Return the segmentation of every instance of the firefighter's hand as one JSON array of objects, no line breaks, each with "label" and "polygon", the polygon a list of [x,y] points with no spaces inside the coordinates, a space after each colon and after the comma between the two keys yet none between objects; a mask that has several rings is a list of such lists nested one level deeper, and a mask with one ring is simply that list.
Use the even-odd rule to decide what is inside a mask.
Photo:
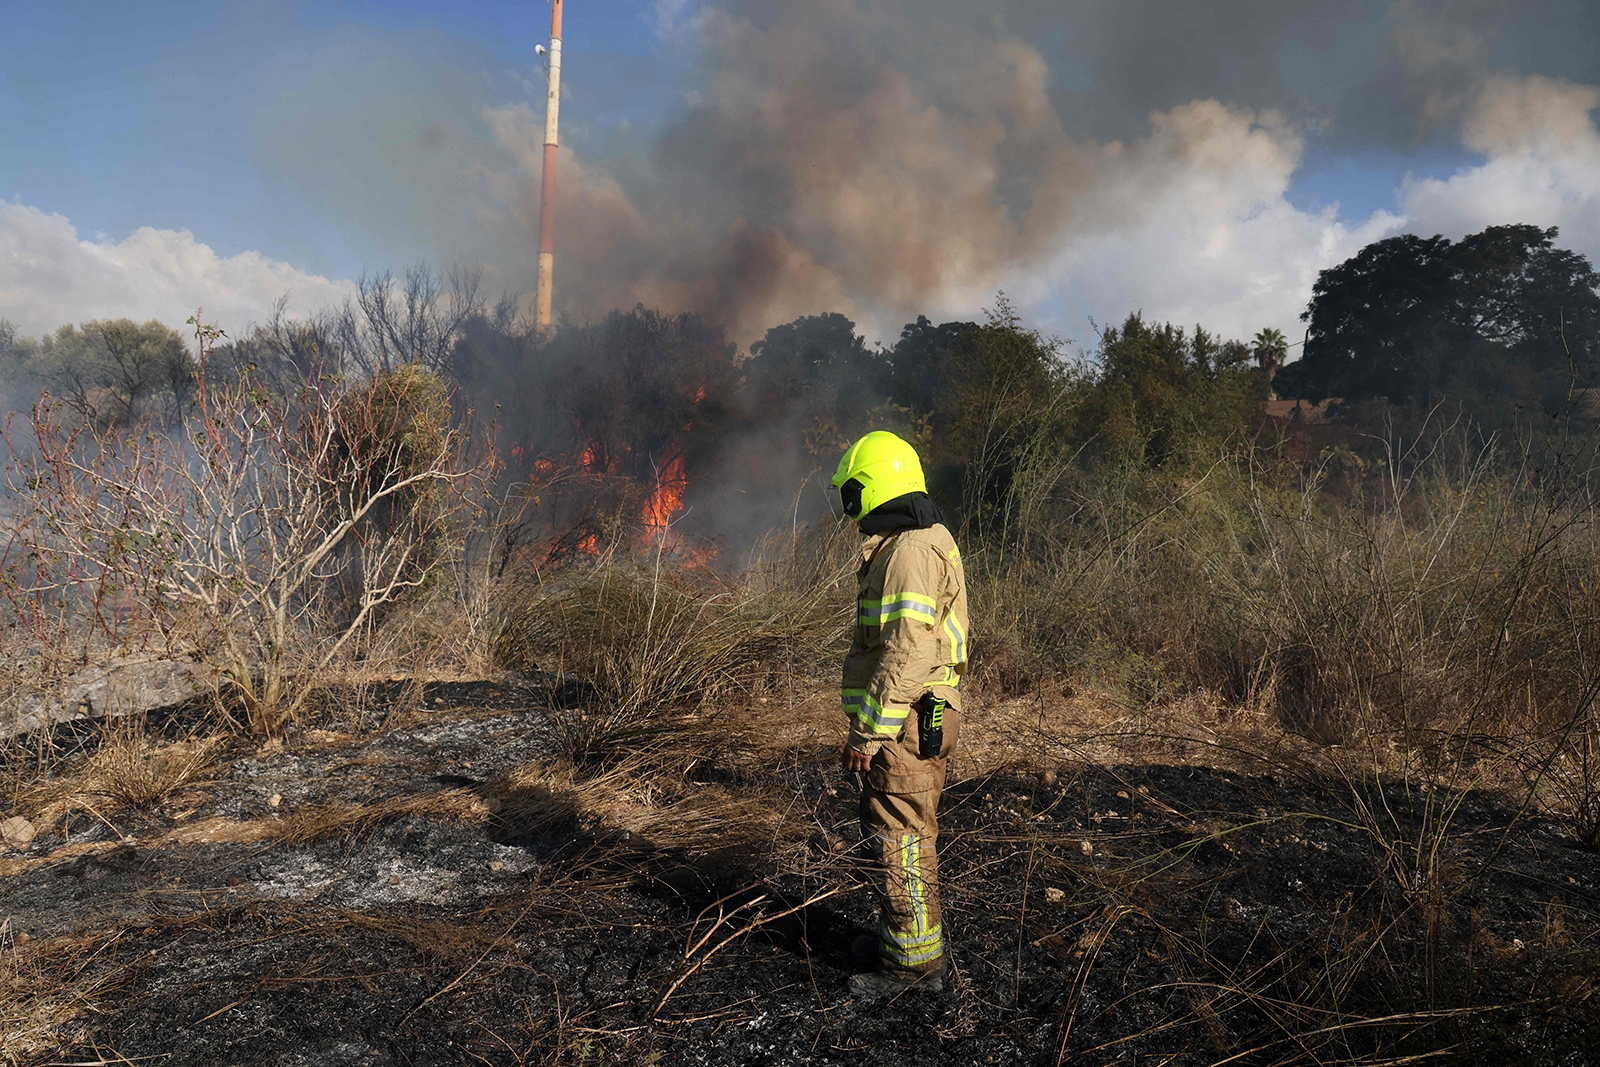
[{"label": "firefighter's hand", "polygon": [[846,744],[841,750],[841,765],[847,772],[866,772],[870,769],[872,758],[868,755],[853,748]]}]

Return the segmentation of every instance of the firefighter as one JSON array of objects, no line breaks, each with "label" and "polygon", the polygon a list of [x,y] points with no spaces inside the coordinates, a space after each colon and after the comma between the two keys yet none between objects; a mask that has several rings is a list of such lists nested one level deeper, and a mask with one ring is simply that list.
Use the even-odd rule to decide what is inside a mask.
[{"label": "firefighter", "polygon": [[912,987],[941,992],[947,964],[937,884],[937,807],[959,728],[960,682],[966,666],[969,634],[965,579],[960,553],[926,487],[919,457],[910,445],[892,433],[875,430],[847,449],[832,479],[844,512],[863,532],[854,637],[843,667],[842,703],[850,728],[840,759],[846,771],[865,774],[859,807],[863,841],[870,856],[881,913],[877,937],[859,939],[852,956],[873,969],[850,978],[851,993],[861,997],[892,995]]}]

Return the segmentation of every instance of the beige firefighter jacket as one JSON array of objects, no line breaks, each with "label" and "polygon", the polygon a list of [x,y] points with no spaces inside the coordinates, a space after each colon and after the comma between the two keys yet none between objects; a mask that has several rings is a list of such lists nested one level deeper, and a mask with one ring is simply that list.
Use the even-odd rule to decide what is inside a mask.
[{"label": "beige firefighter jacket", "polygon": [[[944,525],[864,538],[858,586],[857,617],[851,648],[843,665],[842,710],[850,720],[849,746],[874,757],[873,784],[898,791],[920,788],[922,778],[942,777],[943,758],[953,747],[959,726],[960,682],[967,664],[968,616],[965,578],[958,547]],[[943,749],[936,768],[916,759],[919,737],[913,704],[926,690],[947,701]]]}]

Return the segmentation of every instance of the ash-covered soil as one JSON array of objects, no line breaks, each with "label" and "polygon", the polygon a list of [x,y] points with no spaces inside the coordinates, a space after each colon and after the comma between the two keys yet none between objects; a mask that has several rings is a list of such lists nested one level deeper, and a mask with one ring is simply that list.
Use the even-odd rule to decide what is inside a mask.
[{"label": "ash-covered soil", "polygon": [[[941,877],[956,974],[948,991],[867,1004],[848,997],[849,943],[872,919],[853,861],[855,783],[835,770],[831,744],[785,752],[760,774],[703,760],[682,777],[634,783],[633,801],[662,813],[648,824],[584,808],[585,791],[528,785],[515,771],[555,759],[573,712],[550,710],[547,686],[514,678],[428,687],[409,711],[360,734],[326,723],[275,748],[232,751],[213,777],[140,814],[74,818],[6,861],[0,910],[29,940],[6,948],[66,986],[93,980],[96,995],[79,1022],[85,1040],[39,1061],[315,1065],[591,1063],[776,1064],[1341,1063],[1442,1056],[1449,1062],[1600,1063],[1600,864],[1555,826],[1472,796],[1459,806],[1436,854],[1441,876],[1417,883],[1444,794],[1359,792],[1341,780],[1231,772],[1200,765],[1088,766],[996,773],[951,783],[941,813]],[[716,827],[681,839],[660,828],[713,792],[781,809],[771,846],[716,847]],[[1390,813],[1365,823],[1362,804]]]}]

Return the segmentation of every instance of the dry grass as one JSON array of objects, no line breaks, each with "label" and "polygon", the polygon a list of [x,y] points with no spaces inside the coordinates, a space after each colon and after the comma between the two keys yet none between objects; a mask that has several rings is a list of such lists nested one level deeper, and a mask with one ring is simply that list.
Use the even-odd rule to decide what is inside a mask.
[{"label": "dry grass", "polygon": [[104,820],[120,811],[148,809],[187,787],[204,782],[228,742],[221,736],[197,736],[165,743],[140,734],[137,724],[117,721],[103,727],[100,739],[87,756],[67,761],[42,760],[30,763],[14,758],[8,775],[6,811],[29,818],[42,833],[72,812],[84,811]]},{"label": "dry grass", "polygon": [[99,747],[86,763],[84,781],[79,790],[81,794],[102,797],[114,805],[134,809],[146,808],[191,785],[201,781],[211,769],[224,742],[220,737],[193,738],[169,744],[156,744],[146,739],[127,736],[119,733]]},{"label": "dry grass", "polygon": [[93,1008],[98,999],[123,979],[119,970],[99,970],[93,967],[99,954],[121,936],[117,932],[18,944],[9,919],[0,923],[0,1065],[38,1064],[45,1055],[72,1046],[86,1037],[89,1030],[80,1022]]},{"label": "dry grass", "polygon": [[685,569],[661,558],[645,563],[609,554],[578,570],[541,582],[520,596],[506,611],[496,646],[499,662],[508,667],[574,670],[593,684],[596,696],[570,738],[570,754],[582,763],[632,755],[666,735],[731,736],[747,732],[735,712],[760,694],[784,700],[810,688],[820,668],[829,670],[843,650],[853,598],[852,576],[856,560],[850,538],[835,528],[768,543],[738,575],[729,578],[707,568]]},{"label": "dry grass", "polygon": [[[1373,861],[1370,922],[1325,930],[1326,944],[1290,946],[1269,972],[1217,976],[1203,929],[1160,929],[1175,968],[1197,976],[1191,1030],[1216,1035],[1219,1018],[1247,1009],[1273,1013],[1318,1056],[1333,1047],[1332,1025],[1369,1026],[1352,1005],[1391,1001],[1402,1009],[1387,1026],[1427,1026],[1456,1012],[1433,956],[1438,918],[1482,870],[1461,862],[1460,805],[1485,790],[1562,818],[1582,844],[1600,848],[1600,737],[1594,705],[1600,682],[1590,649],[1600,637],[1600,522],[1577,495],[1551,496],[1483,457],[1451,466],[1427,457],[1400,458],[1365,490],[1330,493],[1328,470],[1301,475],[1225,462],[1197,477],[1129,486],[1113,515],[1111,486],[1055,515],[1060,530],[1025,554],[969,550],[976,634],[974,680],[952,777],[1061,774],[1062,765],[1195,764],[1331,783]],[[781,773],[790,763],[826,758],[845,731],[831,688],[852,608],[855,535],[847,526],[770,542],[737,575],[614,551],[518,586],[439,589],[386,619],[363,670],[399,664],[478,669],[491,651],[494,666],[576,673],[593,689],[570,715],[561,759],[504,773],[477,790],[297,806],[249,824],[209,823],[172,831],[163,843],[257,839],[291,846],[363,835],[395,819],[456,819],[493,825],[500,839],[572,840],[604,864],[644,877],[656,858],[738,868],[740,877],[814,876],[841,858],[811,856],[821,810],[795,797]],[[147,808],[207,776],[224,743],[216,738],[161,744],[131,728],[107,733],[91,755],[12,783],[6,807],[46,826],[77,809],[111,822],[118,810]],[[1081,993],[1106,939],[1168,920],[1149,892],[1172,892],[1149,872],[1228,836],[1236,827],[1183,824],[1183,843],[1127,869],[1081,863],[1086,831],[1028,837],[1041,865],[1094,899],[1074,980]],[[86,1002],[71,982],[46,997],[47,970],[23,971],[7,947],[0,1021],[38,1017],[38,1034],[65,1033]],[[1417,974],[1427,975],[1430,1017],[1414,1012]],[[1481,936],[1482,959],[1494,964],[1511,951]],[[1413,802],[1402,816],[1391,803],[1396,787]],[[421,669],[402,705],[420,699]]]},{"label": "dry grass", "polygon": [[638,758],[597,771],[569,763],[525,766],[500,777],[488,789],[497,822],[511,832],[544,838],[570,832],[619,841],[637,850],[665,850],[687,857],[710,857],[741,853],[753,867],[771,865],[780,853],[803,846],[804,834],[800,831],[785,833],[785,812],[775,804],[768,788],[731,789],[720,785],[692,783],[662,773],[649,762]]},{"label": "dry grass", "polygon": [[481,798],[465,790],[450,790],[421,796],[402,796],[369,803],[353,804],[326,803],[297,807],[268,822],[262,836],[285,845],[299,845],[327,839],[360,837],[386,822],[415,817],[444,818],[465,821],[485,821],[493,808]]},{"label": "dry grass", "polygon": [[1036,528],[1007,550],[977,544],[967,553],[974,600],[974,675],[991,695],[1020,698],[1065,687],[1125,708],[1130,716],[1200,698],[1233,715],[1265,716],[1318,747],[1341,748],[1339,773],[1355,782],[1391,778],[1459,791],[1503,789],[1568,822],[1581,841],[1600,839],[1600,759],[1595,759],[1600,685],[1591,650],[1600,639],[1600,517],[1591,470],[1570,465],[1540,466],[1473,443],[1457,428],[1411,441],[1369,443],[1364,458],[1336,449],[1308,468],[1273,455],[1226,458],[1194,470],[1116,472],[1064,480]]}]

